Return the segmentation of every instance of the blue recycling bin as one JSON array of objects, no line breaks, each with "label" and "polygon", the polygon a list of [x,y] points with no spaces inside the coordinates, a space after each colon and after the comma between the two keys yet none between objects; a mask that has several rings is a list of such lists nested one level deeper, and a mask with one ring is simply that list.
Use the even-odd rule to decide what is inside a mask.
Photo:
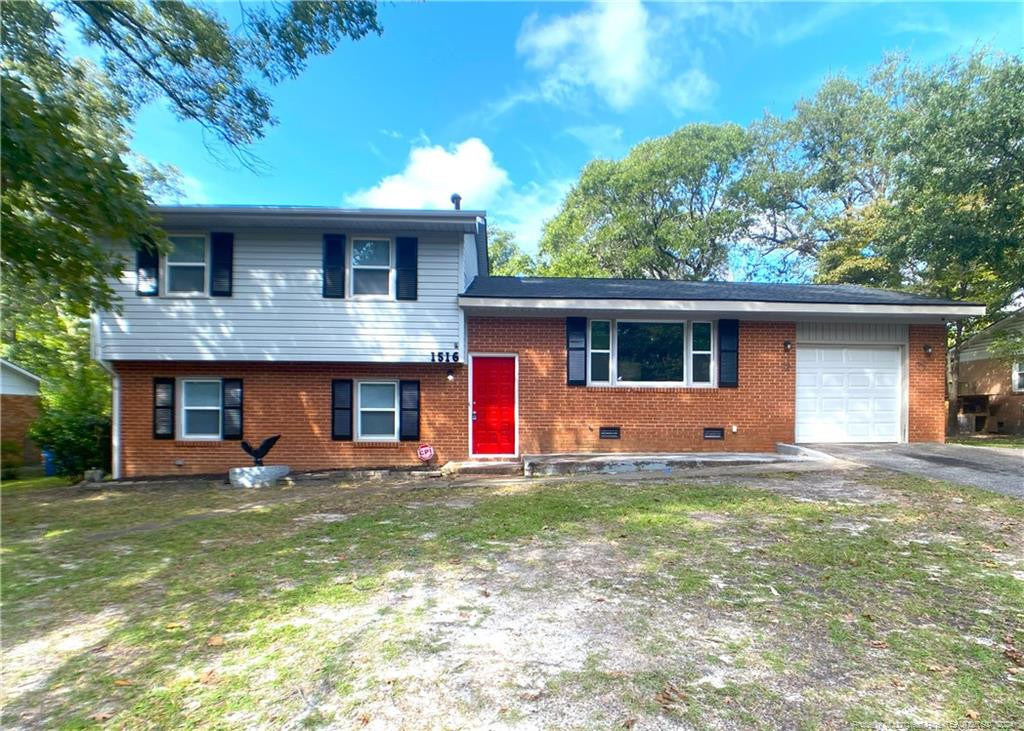
[{"label": "blue recycling bin", "polygon": [[46,476],[56,476],[57,472],[57,465],[56,460],[52,452],[46,450],[42,450],[44,474]]}]

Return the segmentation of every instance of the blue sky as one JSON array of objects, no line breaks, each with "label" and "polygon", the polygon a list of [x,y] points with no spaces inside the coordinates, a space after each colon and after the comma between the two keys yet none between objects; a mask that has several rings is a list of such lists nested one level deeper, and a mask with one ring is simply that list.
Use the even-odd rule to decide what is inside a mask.
[{"label": "blue sky", "polygon": [[389,3],[380,8],[383,36],[345,43],[330,56],[315,59],[301,77],[271,89],[278,124],[252,150],[266,165],[259,175],[240,166],[222,152],[210,152],[197,125],[179,121],[158,104],[143,110],[136,123],[135,150],[152,160],[177,166],[183,174],[183,203],[308,205],[447,208],[452,191],[462,193],[466,208],[487,208],[491,223],[513,229],[524,247],[533,251],[544,220],[551,216],[583,165],[596,156],[619,157],[637,142],[697,121],[749,123],[767,111],[783,115],[833,73],[863,74],[889,51],[903,51],[922,64],[981,45],[1012,53],[1024,50],[1024,3],[813,4],[465,3]]}]

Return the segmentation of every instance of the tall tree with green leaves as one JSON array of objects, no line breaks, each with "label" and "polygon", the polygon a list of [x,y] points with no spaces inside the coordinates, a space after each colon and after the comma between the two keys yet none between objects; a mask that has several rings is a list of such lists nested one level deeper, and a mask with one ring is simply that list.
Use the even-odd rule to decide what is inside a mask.
[{"label": "tall tree with green leaves", "polygon": [[555,217],[547,224],[540,246],[541,270],[548,274],[641,278],[708,279],[725,275],[729,246],[746,227],[746,214],[737,196],[737,185],[751,148],[749,135],[738,125],[695,124],[684,127],[669,135],[639,143],[621,161],[595,160],[586,166]]},{"label": "tall tree with green leaves", "polygon": [[488,232],[488,255],[490,267],[490,274],[496,276],[522,276],[534,274],[535,264],[531,256],[521,249],[515,239],[514,234],[510,231],[496,227],[491,227]]},{"label": "tall tree with green leaves", "polygon": [[[267,87],[301,72],[311,56],[328,53],[343,39],[358,39],[379,30],[375,4],[364,0],[243,6],[241,23],[234,29],[211,7],[172,1],[21,0],[0,4],[2,66],[0,70],[0,134],[4,164],[0,172],[4,287],[49,291],[71,312],[113,304],[107,277],[120,271],[121,263],[102,245],[105,238],[162,244],[163,236],[148,210],[147,180],[153,180],[155,169],[130,154],[130,125],[141,105],[161,99],[178,118],[198,122],[218,149],[234,153],[247,165],[258,163],[245,149],[275,123]],[[76,32],[100,61],[71,57],[65,38]]]},{"label": "tall tree with green leaves", "polygon": [[[374,3],[366,0],[241,5],[241,22],[231,25],[211,7],[174,1],[17,0],[0,4],[0,157],[0,200],[2,264],[3,355],[42,375],[47,435],[101,458],[104,445],[95,443],[97,421],[109,408],[109,378],[89,356],[89,310],[117,306],[107,278],[119,276],[125,264],[105,243],[116,239],[163,248],[166,238],[149,211],[153,192],[171,183],[175,171],[153,165],[131,153],[131,125],[141,106],[161,100],[179,119],[194,121],[204,129],[211,153],[234,155],[244,166],[259,167],[246,146],[262,137],[274,123],[268,88],[301,72],[311,57],[330,52],[339,42],[380,32]],[[70,54],[67,39],[75,35],[90,48],[89,59]]]}]

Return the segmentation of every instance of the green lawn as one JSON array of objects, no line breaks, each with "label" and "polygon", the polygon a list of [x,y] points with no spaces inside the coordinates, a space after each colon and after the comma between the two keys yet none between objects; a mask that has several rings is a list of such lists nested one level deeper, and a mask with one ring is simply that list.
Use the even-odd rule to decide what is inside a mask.
[{"label": "green lawn", "polygon": [[952,723],[970,719],[1024,726],[1024,627],[1024,503],[1007,498],[880,471],[765,473],[681,482],[515,481],[455,486],[437,482],[351,486],[313,482],[279,490],[236,491],[210,483],[165,483],[141,489],[4,492],[3,506],[3,727],[78,728],[482,727],[604,728],[688,723],[703,728],[839,728],[883,722]]},{"label": "green lawn", "polygon": [[43,489],[68,486],[68,480],[61,477],[35,476],[31,477],[0,481],[0,489],[5,494],[10,492],[26,490]]},{"label": "green lawn", "polygon": [[947,442],[957,444],[972,446],[980,446],[1024,449],[1024,435],[999,435],[995,436],[969,437],[957,437],[947,439]]}]

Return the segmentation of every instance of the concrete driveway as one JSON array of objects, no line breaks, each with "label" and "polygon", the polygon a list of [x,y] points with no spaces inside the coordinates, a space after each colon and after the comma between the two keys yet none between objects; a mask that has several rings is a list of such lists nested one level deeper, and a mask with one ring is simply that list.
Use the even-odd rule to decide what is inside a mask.
[{"label": "concrete driveway", "polygon": [[1024,499],[1024,450],[944,444],[812,444],[807,446],[838,458],[860,464],[964,484]]}]

